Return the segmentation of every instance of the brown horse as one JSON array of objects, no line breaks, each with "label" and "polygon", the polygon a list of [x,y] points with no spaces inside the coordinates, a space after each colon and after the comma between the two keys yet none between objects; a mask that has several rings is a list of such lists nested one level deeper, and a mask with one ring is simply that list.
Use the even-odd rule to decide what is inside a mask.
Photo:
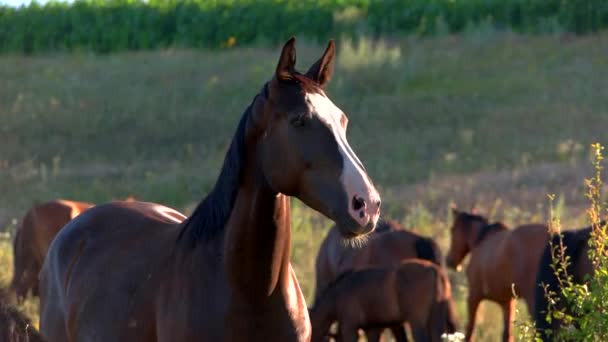
[{"label": "brown horse", "polygon": [[[410,324],[415,341],[440,341],[442,333],[455,333],[456,322],[449,280],[442,268],[426,260],[410,259],[397,266],[387,267],[372,267],[357,271],[346,271],[328,286],[310,311],[313,333],[312,342],[323,341],[326,337],[332,323],[337,321],[339,325],[338,340],[352,342],[358,340],[358,329],[368,330],[402,325],[406,321]],[[367,335],[369,342],[379,341],[379,334]],[[398,342],[406,341],[405,335],[395,336]]]},{"label": "brown horse", "polygon": [[337,226],[333,226],[327,235],[319,250],[316,261],[316,280],[315,301],[325,288],[343,272],[349,270],[358,270],[371,266],[384,266],[399,265],[404,259],[416,258],[428,260],[439,265],[443,265],[443,257],[439,247],[433,240],[406,229],[396,221],[380,219],[377,228],[365,243],[359,247],[350,246],[344,242]]},{"label": "brown horse", "polygon": [[512,322],[514,318],[514,310],[515,302],[513,291],[525,300],[530,314],[533,310],[536,272],[543,249],[548,239],[547,225],[537,224],[523,225],[511,230],[501,223],[490,224],[485,217],[464,212],[453,209],[454,220],[451,230],[451,244],[446,260],[448,266],[456,269],[467,255],[471,254],[466,271],[469,288],[469,292],[467,300],[468,308],[468,321],[466,331],[466,337],[468,341],[472,341],[476,314],[480,302],[485,299],[498,303],[502,307],[504,328],[503,335],[503,341],[512,341]]},{"label": "brown horse", "polygon": [[17,229],[13,243],[13,252],[14,272],[10,287],[11,291],[16,294],[18,301],[22,301],[31,289],[33,296],[38,296],[38,275],[51,242],[64,225],[95,204],[58,199],[52,201],[36,204],[28,210]]},{"label": "brown horse", "polygon": [[175,210],[158,204],[137,202],[117,202],[95,206],[69,223],[53,241],[41,272],[41,329],[43,336],[52,341],[308,341],[311,333],[307,307],[289,260],[290,252],[290,196],[294,196],[338,223],[344,237],[356,238],[374,230],[379,214],[380,198],[363,166],[347,143],[346,134],[347,117],[327,96],[323,89],[332,74],[335,48],[332,40],[322,57],[303,75],[295,71],[295,39],[291,38],[284,46],[273,78],[263,86],[241,118],[214,188],[187,219]]},{"label": "brown horse", "polygon": [[0,289],[0,341],[5,342],[42,342],[43,340],[39,333],[34,326],[29,318],[28,318],[16,308],[9,304],[9,298],[7,293],[2,289]]},{"label": "brown horse", "polygon": [[[564,246],[564,256],[568,257],[569,261],[566,268],[567,274],[572,276],[572,281],[576,284],[584,284],[586,276],[593,274],[594,270],[593,264],[589,257],[589,249],[591,248],[588,242],[591,236],[592,227],[587,227],[582,229],[566,231],[561,234],[561,244],[559,235],[552,236],[552,244],[547,243],[545,247],[539,264],[536,281],[535,296],[535,305],[534,318],[537,330],[543,341],[553,341],[562,324],[561,320],[553,317],[550,323],[546,319],[548,307],[548,298],[546,297],[545,286],[548,286],[547,290],[551,291],[556,294],[557,298],[562,298],[561,293],[561,284],[558,279],[558,276],[565,276],[563,272],[556,274],[552,266],[553,256],[551,252],[551,245],[555,247]],[[556,309],[562,309],[571,314],[569,308],[563,306],[565,301],[561,299],[556,301]],[[606,222],[602,222],[599,226],[603,226]]]},{"label": "brown horse", "polygon": [[[396,221],[381,219],[378,223],[377,228],[367,241],[359,247],[353,247],[344,242],[337,226],[333,226],[327,235],[320,248],[316,261],[316,279],[315,302],[328,284],[335,280],[339,275],[348,270],[358,270],[372,266],[393,266],[398,265],[405,259],[417,258],[431,261],[438,265],[443,265],[443,257],[439,247],[436,242],[429,238],[421,236],[414,232],[406,229]],[[403,326],[395,326],[391,330],[396,339],[406,334]],[[369,328],[366,332],[368,339],[375,339],[375,335],[381,335],[383,329],[376,331]]]}]

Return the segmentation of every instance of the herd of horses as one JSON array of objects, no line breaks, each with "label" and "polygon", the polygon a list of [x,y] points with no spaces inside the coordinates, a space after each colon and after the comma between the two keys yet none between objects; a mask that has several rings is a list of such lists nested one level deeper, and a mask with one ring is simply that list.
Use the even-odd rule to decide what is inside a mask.
[{"label": "herd of horses", "polygon": [[[523,298],[545,340],[551,340],[546,332],[559,329],[559,320],[545,321],[547,304],[541,282],[556,291],[559,284],[551,267],[548,226],[533,223],[511,229],[477,214],[454,210],[450,246],[445,258],[436,242],[393,221],[380,218],[380,196],[365,168],[346,140],[347,117],[327,96],[324,89],[333,72],[335,48],[331,40],[322,56],[305,74],[296,71],[295,38],[284,44],[274,75],[262,87],[242,115],[215,185],[189,217],[160,204],[130,200],[98,204],[61,200],[37,204],[26,213],[14,237],[14,275],[9,288],[21,302],[29,293],[40,298],[40,333],[0,295],[0,340],[5,341],[238,341],[356,341],[362,331],[369,341],[380,341],[383,330],[389,329],[397,341],[409,341],[408,331],[415,341],[439,341],[447,334],[455,334],[458,324],[446,268],[457,268],[470,255],[466,273],[469,285],[466,339],[472,341],[477,308],[482,299],[497,302],[503,310],[504,341],[513,340],[514,293]],[[290,195],[295,197],[335,222],[320,248],[316,262],[316,291],[313,305],[306,304],[290,261]],[[591,227],[564,233],[562,241],[571,257],[570,270],[579,283],[594,270],[586,252]]]}]

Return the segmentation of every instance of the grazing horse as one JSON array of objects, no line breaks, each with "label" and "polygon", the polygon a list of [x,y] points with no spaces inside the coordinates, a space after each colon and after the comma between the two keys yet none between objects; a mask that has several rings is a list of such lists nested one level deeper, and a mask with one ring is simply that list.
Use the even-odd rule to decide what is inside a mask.
[{"label": "grazing horse", "polygon": [[347,117],[327,96],[323,89],[332,74],[335,51],[334,42],[330,42],[322,57],[304,75],[296,71],[295,38],[291,38],[284,46],[274,74],[242,115],[215,186],[188,218],[170,208],[158,204],[138,202],[116,202],[95,206],[69,223],[53,241],[41,272],[41,332],[49,341],[309,341],[311,333],[307,307],[290,262],[290,196],[294,196],[337,223],[345,237],[356,238],[372,232],[379,218],[380,197],[365,169],[346,140]]},{"label": "grazing horse", "polygon": [[[568,308],[563,306],[564,299],[561,295],[561,286],[557,276],[564,276],[563,272],[556,274],[552,267],[553,263],[553,257],[551,249],[551,245],[558,249],[559,254],[560,239],[560,235],[553,235],[551,244],[547,243],[544,249],[539,265],[537,275],[535,293],[535,305],[534,318],[537,330],[543,341],[552,341],[560,328],[562,323],[559,319],[553,316],[550,324],[546,318],[548,307],[548,298],[546,297],[545,286],[548,286],[547,290],[553,292],[560,300],[556,301],[556,309],[562,309],[572,314]],[[565,247],[564,253],[569,259],[566,270],[567,274],[572,276],[572,281],[576,284],[583,284],[587,275],[592,275],[594,270],[592,262],[588,256],[590,247],[588,243],[591,236],[592,227],[587,227],[582,229],[567,231],[563,232],[561,238],[561,246]],[[603,226],[604,222],[599,225]]]},{"label": "grazing horse", "polygon": [[14,272],[10,287],[11,291],[15,293],[19,303],[25,298],[30,290],[34,296],[38,296],[38,275],[51,242],[64,225],[95,204],[58,199],[52,201],[36,204],[28,210],[16,232],[13,244],[13,252]]},{"label": "grazing horse", "polygon": [[[313,334],[312,342],[324,341],[332,323],[337,321],[339,325],[338,339],[347,342],[358,341],[358,329],[368,330],[401,325],[406,321],[410,324],[415,341],[440,341],[443,333],[454,333],[457,325],[449,280],[442,268],[426,260],[410,259],[397,266],[387,267],[372,267],[357,271],[348,271],[343,273],[326,288],[310,311]],[[368,335],[368,342],[379,341],[379,334]],[[398,342],[406,341],[406,335],[395,336]]]},{"label": "grazing horse", "polygon": [[34,326],[29,318],[28,318],[16,308],[9,304],[9,295],[2,289],[0,289],[0,341],[5,342],[42,342],[43,340],[39,333]]},{"label": "grazing horse", "polygon": [[466,271],[469,288],[469,292],[467,300],[468,308],[468,321],[466,331],[466,341],[472,341],[477,309],[481,301],[485,299],[493,301],[500,305],[503,313],[503,341],[512,341],[512,322],[514,318],[514,310],[515,302],[513,290],[517,296],[521,296],[526,302],[529,314],[533,312],[535,280],[538,264],[544,247],[548,239],[547,225],[537,224],[523,225],[511,230],[501,223],[489,223],[485,217],[464,212],[453,209],[454,220],[451,230],[451,244],[446,259],[447,266],[456,269],[467,255],[471,254]]}]

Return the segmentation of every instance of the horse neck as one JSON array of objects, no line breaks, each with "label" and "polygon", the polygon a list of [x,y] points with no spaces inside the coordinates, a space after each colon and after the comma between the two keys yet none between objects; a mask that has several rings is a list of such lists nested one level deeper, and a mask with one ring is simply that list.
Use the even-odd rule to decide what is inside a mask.
[{"label": "horse neck", "polygon": [[[289,262],[290,250],[290,213],[289,198],[272,190],[261,175],[254,165],[246,165],[243,180],[237,194],[234,206],[227,224],[224,248],[226,272],[231,288],[236,296],[244,297],[247,301],[264,299],[273,294],[280,294],[285,292],[279,290],[289,286],[288,279],[291,275]],[[255,164],[255,153],[251,151],[247,159]]]},{"label": "horse neck", "polygon": [[472,250],[480,246],[491,236],[497,233],[503,232],[507,229],[502,223],[496,222],[498,223],[490,223],[480,226],[472,232],[471,236],[469,240],[470,250]]}]

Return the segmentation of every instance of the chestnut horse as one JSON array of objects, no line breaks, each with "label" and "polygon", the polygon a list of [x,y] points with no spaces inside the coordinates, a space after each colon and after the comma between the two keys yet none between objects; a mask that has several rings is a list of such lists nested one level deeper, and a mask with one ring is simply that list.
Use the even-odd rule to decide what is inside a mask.
[{"label": "chestnut horse", "polygon": [[41,272],[41,329],[43,336],[52,342],[79,341],[309,341],[311,333],[307,307],[290,262],[290,196],[294,196],[339,224],[344,237],[357,238],[374,230],[379,215],[380,197],[365,169],[346,140],[347,117],[327,96],[323,89],[332,74],[335,48],[332,40],[322,57],[304,74],[296,72],[295,38],[291,38],[284,46],[275,72],[242,115],[215,186],[188,218],[170,208],[158,204],[138,202],[116,202],[95,206],[69,223],[53,241]]},{"label": "chestnut horse", "polygon": [[51,242],[64,225],[77,216],[95,204],[58,199],[52,201],[36,204],[27,211],[16,231],[13,243],[13,254],[14,272],[10,288],[16,295],[19,303],[25,298],[30,290],[34,296],[38,296],[38,275]]},{"label": "chestnut horse", "polygon": [[[349,246],[340,235],[338,227],[334,225],[326,236],[320,248],[316,261],[316,278],[315,301],[325,288],[341,274],[348,270],[358,270],[371,266],[393,266],[398,265],[405,259],[417,258],[431,261],[438,265],[443,265],[443,256],[437,243],[430,238],[421,236],[414,232],[406,229],[396,221],[380,219],[376,229],[369,239],[359,247]],[[396,339],[407,334],[401,324],[390,328]],[[375,339],[374,335],[381,335],[383,329],[376,331],[369,329],[365,332],[368,338]]]},{"label": "chestnut horse", "polygon": [[469,292],[467,300],[468,308],[468,321],[466,329],[466,341],[472,341],[477,309],[481,301],[485,299],[495,302],[501,306],[504,326],[503,335],[503,341],[512,341],[512,322],[514,318],[514,310],[515,302],[513,290],[517,296],[522,297],[526,302],[529,313],[533,313],[535,284],[537,267],[544,247],[548,240],[548,233],[547,226],[542,224],[533,224],[523,225],[511,230],[501,223],[489,223],[485,217],[464,212],[453,209],[454,220],[451,230],[451,245],[445,261],[449,267],[457,268],[467,255],[471,254],[466,271],[469,288]]},{"label": "chestnut horse", "polygon": [[[410,259],[397,266],[387,267],[372,267],[357,271],[347,271],[340,276],[325,289],[310,312],[313,334],[312,342],[323,341],[328,334],[331,324],[337,320],[339,327],[338,340],[352,342],[358,340],[358,329],[378,331],[378,328],[400,326],[406,321],[410,324],[415,341],[440,341],[443,333],[454,333],[457,325],[449,280],[443,269],[426,260]],[[367,335],[368,342],[379,342],[379,334]],[[406,341],[406,335],[395,336],[398,342]]]},{"label": "chestnut horse", "polygon": [[29,318],[13,306],[9,304],[9,295],[2,289],[0,289],[0,341],[5,342],[42,342],[43,340],[39,333],[34,326]]},{"label": "chestnut horse", "polygon": [[[559,300],[556,301],[557,309],[562,309],[571,314],[573,313],[566,307],[564,307],[563,298],[561,294],[561,286],[558,276],[564,276],[563,272],[556,274],[552,267],[553,263],[553,258],[551,247],[558,248],[557,253],[559,254],[560,236],[556,234],[552,238],[552,244],[546,243],[538,269],[536,283],[539,284],[535,289],[535,305],[534,318],[537,330],[543,341],[553,341],[560,328],[562,323],[559,319],[552,317],[551,322],[547,322],[548,298],[546,297],[545,286],[550,291],[554,293]],[[572,281],[576,284],[584,284],[586,275],[592,275],[594,270],[592,262],[588,256],[590,247],[588,243],[591,236],[592,227],[580,229],[562,232],[561,245],[564,249],[563,253],[569,260],[566,270],[567,274],[572,276]],[[605,224],[603,221],[600,226]]]},{"label": "chestnut horse", "polygon": [[428,260],[439,265],[443,265],[443,256],[437,243],[430,238],[422,236],[412,231],[406,229],[396,221],[380,219],[375,231],[361,247],[354,247],[344,243],[337,226],[333,226],[327,235],[319,250],[316,261],[316,281],[315,300],[323,292],[327,285],[334,280],[342,273],[347,270],[357,270],[371,266],[385,266],[398,265],[405,259],[416,258]]}]

